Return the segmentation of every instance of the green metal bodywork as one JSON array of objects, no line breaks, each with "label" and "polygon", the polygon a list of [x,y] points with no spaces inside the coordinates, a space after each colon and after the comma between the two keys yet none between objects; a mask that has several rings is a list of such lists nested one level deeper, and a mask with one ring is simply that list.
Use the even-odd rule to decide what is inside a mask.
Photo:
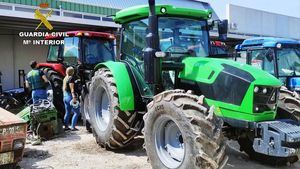
[{"label": "green metal bodywork", "polygon": [[[185,65],[184,69],[180,73],[178,78],[182,79],[210,84],[211,84],[215,81],[219,74],[224,68],[222,65],[224,63],[235,67],[242,70],[246,71],[252,75],[255,79],[251,84],[248,89],[240,106],[209,99],[206,99],[207,103],[216,107],[216,115],[224,117],[238,120],[242,120],[254,122],[269,120],[273,120],[276,115],[276,110],[272,111],[267,111],[260,113],[253,113],[253,96],[254,86],[258,85],[263,86],[267,86],[278,87],[278,88],[282,85],[280,81],[271,75],[266,72],[248,65],[235,62],[229,60],[209,58],[197,57],[188,57],[182,61]],[[215,72],[212,77],[209,77],[212,71]]]},{"label": "green metal bodywork", "polygon": [[[159,16],[165,15],[166,16],[173,16],[190,18],[197,19],[209,19],[213,11],[209,10],[199,10],[193,9],[181,8],[175,7],[171,5],[156,5],[156,14]],[[145,5],[141,5],[143,6],[136,6],[125,9],[118,12],[117,12],[115,17],[113,18],[115,22],[121,24],[140,19],[145,18],[149,16],[149,6]],[[160,10],[164,7],[165,11],[164,13]]]},{"label": "green metal bodywork", "polygon": [[132,86],[130,78],[128,72],[124,63],[119,62],[107,61],[109,62],[101,63],[100,63],[95,66],[95,70],[98,70],[99,68],[104,67],[108,68],[112,73],[115,81],[116,82],[117,90],[119,98],[120,105],[120,109],[125,111],[126,110],[134,110],[134,95]]}]

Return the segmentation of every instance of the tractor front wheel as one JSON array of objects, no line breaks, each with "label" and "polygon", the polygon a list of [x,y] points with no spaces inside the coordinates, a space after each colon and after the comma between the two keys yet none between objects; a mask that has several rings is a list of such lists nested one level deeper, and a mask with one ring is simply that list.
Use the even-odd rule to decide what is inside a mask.
[{"label": "tractor front wheel", "polygon": [[297,121],[299,124],[300,122],[300,98],[298,94],[298,93],[290,91],[285,87],[281,87],[280,90],[278,105],[278,107],[276,119],[291,119]]},{"label": "tractor front wheel", "polygon": [[89,94],[84,92],[83,91],[81,95],[80,98],[81,96],[80,109],[81,115],[83,122],[84,126],[85,124],[86,130],[90,133],[92,133],[92,128],[90,122],[90,116],[88,112],[89,110]]},{"label": "tractor front wheel", "polygon": [[106,68],[101,68],[97,71],[96,71],[91,83],[90,88],[89,101],[89,110],[90,120],[93,130],[94,135],[98,144],[106,148],[113,149],[118,149],[129,145],[136,135],[140,132],[140,128],[142,123],[142,118],[138,118],[137,112],[122,111],[119,106],[119,102],[117,89],[112,73]]},{"label": "tractor front wheel", "polygon": [[227,158],[225,154],[225,149],[226,145],[222,133],[222,120],[219,119],[214,115],[213,108],[209,109],[203,106],[204,97],[200,97],[187,93],[182,90],[169,90],[155,96],[153,101],[148,104],[148,111],[144,117],[145,126],[144,130],[145,146],[150,163],[154,169],[167,169],[171,168],[176,169],[190,169],[207,168],[214,169],[221,168],[226,164]]}]

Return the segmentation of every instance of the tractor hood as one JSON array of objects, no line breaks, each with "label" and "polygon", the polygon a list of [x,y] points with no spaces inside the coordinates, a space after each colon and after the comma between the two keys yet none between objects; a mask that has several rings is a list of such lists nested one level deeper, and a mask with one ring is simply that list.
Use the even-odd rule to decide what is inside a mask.
[{"label": "tractor hood", "polygon": [[185,65],[183,70],[180,72],[179,77],[183,86],[188,86],[187,89],[193,89],[196,94],[205,96],[208,104],[216,106],[216,115],[224,117],[238,120],[255,121],[273,120],[276,114],[274,107],[276,107],[278,88],[282,85],[280,81],[270,74],[264,71],[254,67],[229,60],[211,58],[191,57],[187,57],[182,61]]},{"label": "tractor hood", "polygon": [[[279,80],[270,74],[264,71],[254,67],[229,60],[221,59],[210,58],[196,57],[188,57],[183,60],[183,63],[186,65],[179,75],[179,78],[189,80],[210,84],[214,83],[218,76],[223,72],[230,74],[238,79],[246,81],[255,85],[270,86],[275,87],[279,87],[283,84]],[[223,79],[226,80],[228,79]]]}]

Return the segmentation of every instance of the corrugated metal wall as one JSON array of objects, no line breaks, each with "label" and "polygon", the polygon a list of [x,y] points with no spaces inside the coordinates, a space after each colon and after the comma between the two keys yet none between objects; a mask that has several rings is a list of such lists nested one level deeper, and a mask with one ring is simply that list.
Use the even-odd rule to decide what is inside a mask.
[{"label": "corrugated metal wall", "polygon": [[48,3],[50,8],[59,9],[60,7],[65,10],[69,10],[72,11],[89,13],[105,15],[114,15],[119,9],[115,7],[103,7],[103,6],[87,4],[77,3],[79,1],[70,2],[66,1],[52,0],[0,0],[0,2],[12,3],[17,4],[35,6],[37,6],[42,3],[46,2]]}]

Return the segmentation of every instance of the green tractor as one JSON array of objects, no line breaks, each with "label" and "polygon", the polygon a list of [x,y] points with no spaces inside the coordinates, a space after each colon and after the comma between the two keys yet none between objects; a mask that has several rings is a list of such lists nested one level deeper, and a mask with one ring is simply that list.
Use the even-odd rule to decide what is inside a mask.
[{"label": "green tractor", "polygon": [[[94,135],[98,144],[109,149],[119,149],[130,144],[134,138],[142,132],[145,139],[145,147],[152,167],[156,169],[170,169],[221,168],[226,164],[227,158],[225,151],[226,144],[223,134],[230,139],[237,140],[243,150],[252,158],[259,160],[264,163],[278,164],[298,161],[300,137],[300,127],[290,119],[280,120],[275,119],[277,110],[278,94],[281,82],[267,72],[245,64],[223,59],[211,58],[209,36],[209,31],[212,26],[207,21],[212,15],[211,10],[202,10],[179,8],[169,5],[155,5],[155,0],[149,0],[149,6],[136,6],[117,12],[113,20],[121,26],[120,54],[115,61],[104,62],[97,65],[89,88],[89,115]],[[221,39],[226,37],[228,21],[214,21],[214,26],[217,22]],[[167,41],[170,45],[166,47]]]}]

